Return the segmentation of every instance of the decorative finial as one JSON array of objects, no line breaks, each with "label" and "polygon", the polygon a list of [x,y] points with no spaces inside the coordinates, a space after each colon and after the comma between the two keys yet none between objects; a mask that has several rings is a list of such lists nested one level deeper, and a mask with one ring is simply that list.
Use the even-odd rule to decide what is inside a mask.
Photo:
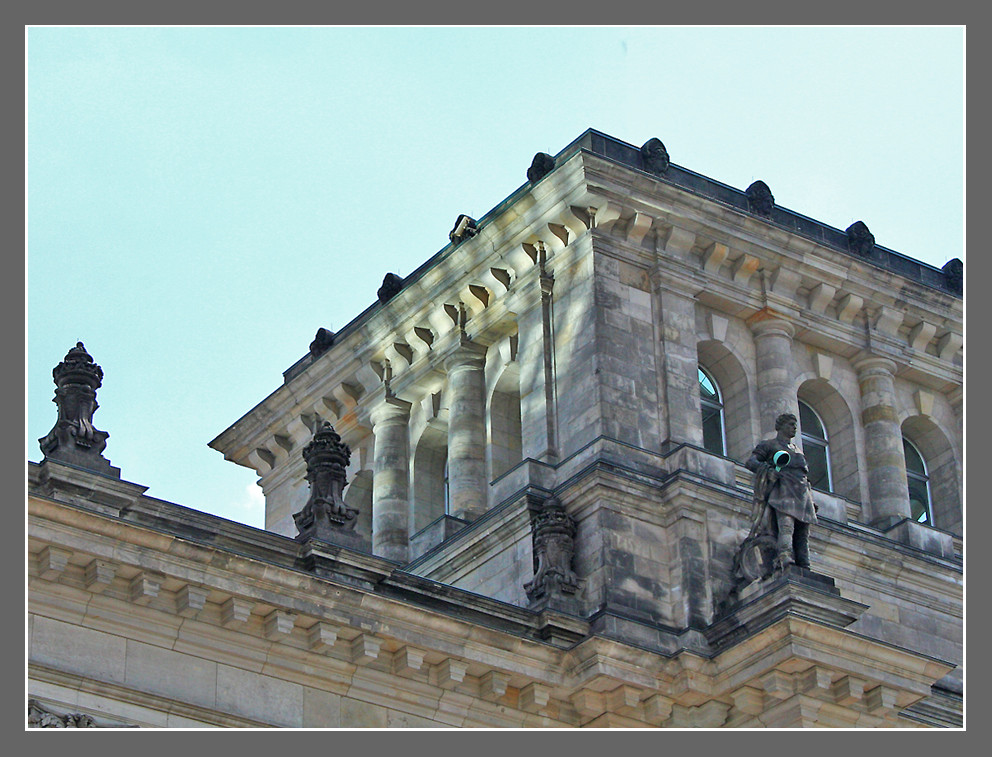
[{"label": "decorative finial", "polygon": [[39,441],[45,459],[50,459],[110,475],[119,476],[119,472],[102,455],[110,433],[96,429],[93,425],[93,414],[99,406],[96,399],[96,390],[102,385],[103,373],[102,369],[87,352],[82,342],[78,341],[68,352],[63,361],[54,368],[52,374],[56,387],[54,401],[58,408],[58,418],[52,430]]},{"label": "decorative finial", "polygon": [[343,490],[347,482],[346,469],[350,462],[350,449],[328,421],[324,421],[315,432],[312,439],[303,450],[302,454],[307,466],[307,480],[310,485],[310,497],[300,512],[293,515],[300,537],[313,537],[327,541],[334,541],[334,531],[352,531],[356,523],[357,510],[348,508],[343,499]]},{"label": "decorative finial", "polygon": [[577,528],[574,520],[566,511],[558,497],[551,497],[544,502],[532,522],[532,528],[536,566],[534,578],[523,586],[532,605],[550,603],[560,605],[576,597],[583,583],[571,568],[574,551],[574,539]]}]

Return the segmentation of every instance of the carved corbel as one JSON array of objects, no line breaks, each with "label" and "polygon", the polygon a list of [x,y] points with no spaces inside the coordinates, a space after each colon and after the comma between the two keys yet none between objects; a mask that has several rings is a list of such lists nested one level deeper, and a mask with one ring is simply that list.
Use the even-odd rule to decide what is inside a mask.
[{"label": "carved corbel", "polygon": [[792,300],[795,298],[796,292],[801,281],[800,275],[791,268],[786,266],[778,266],[768,277],[771,292],[785,299]]},{"label": "carved corbel", "polygon": [[480,275],[480,279],[485,287],[495,299],[508,291],[511,283],[511,278],[510,274],[507,270],[493,267],[487,269]]},{"label": "carved corbel", "polygon": [[468,310],[469,317],[475,317],[488,307],[491,299],[491,294],[487,288],[478,284],[468,284],[461,288],[458,294],[461,303],[465,305]]},{"label": "carved corbel", "polygon": [[597,207],[590,207],[588,211],[592,219],[593,227],[605,231],[609,231],[621,215],[621,207],[616,203],[604,202]]},{"label": "carved corbel", "polygon": [[572,242],[580,236],[587,230],[588,226],[586,219],[578,214],[586,215],[583,211],[574,208],[567,204],[562,204],[556,211],[557,220],[560,225],[567,229],[569,237],[568,243]]},{"label": "carved corbel", "polygon": [[908,341],[912,349],[919,351],[924,351],[936,332],[936,325],[922,321],[911,329]]},{"label": "carved corbel", "polygon": [[247,453],[247,458],[249,463],[259,477],[266,475],[274,469],[276,462],[276,456],[264,446],[255,448]]},{"label": "carved corbel", "polygon": [[951,332],[947,332],[938,339],[937,346],[938,356],[944,360],[953,360],[957,352],[961,349],[963,342],[962,335]]},{"label": "carved corbel", "polygon": [[636,211],[634,215],[629,223],[626,230],[626,238],[627,242],[635,246],[639,246],[651,227],[654,219],[650,216]]},{"label": "carved corbel", "polygon": [[713,274],[718,272],[729,254],[729,248],[725,245],[720,243],[714,242],[703,252],[703,269],[707,272]]},{"label": "carved corbel", "polygon": [[760,261],[757,257],[744,253],[737,258],[732,267],[732,278],[735,283],[745,286],[749,284],[751,278],[759,267]]},{"label": "carved corbel", "polygon": [[851,324],[857,315],[861,312],[864,302],[862,298],[854,294],[849,293],[842,296],[837,305],[837,319],[841,322]]},{"label": "carved corbel", "polygon": [[873,321],[873,329],[878,333],[892,337],[896,336],[899,328],[906,314],[902,310],[888,306],[882,305],[876,311]]},{"label": "carved corbel", "polygon": [[430,309],[427,314],[428,321],[436,340],[440,340],[457,326],[457,309],[455,319],[452,318],[448,308],[453,306],[446,304],[439,306],[435,306]]},{"label": "carved corbel", "polygon": [[678,257],[687,258],[695,245],[696,237],[695,233],[673,225],[669,231],[663,247],[664,251],[669,255]]},{"label": "carved corbel", "polygon": [[824,283],[820,283],[811,290],[809,298],[809,311],[816,313],[824,313],[827,307],[833,299],[836,292],[836,288]]}]

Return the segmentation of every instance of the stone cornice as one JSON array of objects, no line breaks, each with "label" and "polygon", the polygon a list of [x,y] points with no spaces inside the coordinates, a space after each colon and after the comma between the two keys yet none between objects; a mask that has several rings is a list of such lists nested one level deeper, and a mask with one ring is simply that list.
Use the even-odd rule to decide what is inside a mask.
[{"label": "stone cornice", "polygon": [[[256,670],[263,660],[268,674],[304,684],[337,687],[360,700],[374,701],[387,682],[398,707],[415,707],[431,686],[448,689],[474,706],[480,718],[498,718],[503,725],[522,724],[535,716],[578,726],[606,714],[652,725],[679,725],[685,718],[734,717],[735,707],[758,696],[803,695],[835,702],[838,690],[875,718],[918,700],[953,665],[790,613],[717,655],[701,655],[682,649],[667,654],[588,634],[586,621],[552,613],[535,613],[397,570],[394,562],[330,547],[323,556],[337,578],[322,578],[298,567],[301,546],[292,540],[202,514],[202,520],[221,528],[197,530],[183,523],[184,510],[159,501],[136,522],[98,513],[35,495],[29,496],[30,612],[233,665]],[[555,645],[586,637],[569,652]],[[67,559],[51,560],[53,549]],[[546,632],[556,643],[540,641]]]},{"label": "stone cornice", "polygon": [[[842,233],[819,231],[817,240],[803,234],[816,223],[776,207],[773,219],[798,218],[786,226],[748,215],[741,192],[675,167],[672,175],[659,179],[589,148],[597,140],[612,139],[591,131],[564,150],[554,171],[531,188],[525,186],[480,220],[478,234],[456,246],[447,246],[404,280],[404,288],[384,305],[372,306],[336,334],[334,346],[314,361],[308,356],[287,373],[286,383],[209,444],[231,460],[262,473],[266,458],[279,455],[278,440],[289,436],[278,424],[287,416],[335,416],[347,410],[348,397],[340,397],[342,385],[355,387],[359,396],[375,387],[375,366],[389,358],[396,380],[415,393],[410,372],[423,357],[430,375],[431,347],[457,326],[451,312],[463,301],[477,327],[485,330],[514,315],[505,308],[511,295],[519,308],[518,280],[535,274],[542,244],[552,268],[568,267],[576,242],[592,233],[604,240],[614,239],[631,255],[648,258],[651,252],[641,244],[655,237],[661,259],[673,228],[694,236],[696,247],[679,254],[680,265],[699,266],[683,280],[696,280],[701,302],[744,318],[766,303],[795,313],[798,338],[818,339],[820,330],[830,333],[827,346],[842,354],[865,346],[860,317],[877,319],[881,308],[898,308],[911,335],[906,342],[898,332],[874,337],[891,340],[897,357],[927,383],[941,390],[961,372],[954,365],[962,328],[961,299],[825,244]],[[926,353],[929,340],[933,342],[937,356]],[[840,317],[839,328],[832,328],[831,317]],[[761,275],[769,282],[765,290],[760,289]]]}]

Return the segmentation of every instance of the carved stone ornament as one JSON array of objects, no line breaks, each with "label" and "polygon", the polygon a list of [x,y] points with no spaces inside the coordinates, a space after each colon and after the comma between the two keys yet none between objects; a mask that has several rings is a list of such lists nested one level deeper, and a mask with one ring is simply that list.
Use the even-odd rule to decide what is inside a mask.
[{"label": "carved stone ornament", "polygon": [[317,358],[329,349],[333,345],[335,336],[334,332],[324,328],[319,328],[316,333],[314,340],[310,343],[309,350],[313,358]]},{"label": "carved stone ornament", "polygon": [[28,699],[28,728],[95,728],[99,727],[91,716],[83,714],[67,714],[59,715],[42,706],[37,700]]},{"label": "carved stone ornament", "polygon": [[648,171],[657,174],[662,174],[666,172],[670,165],[669,153],[659,138],[653,137],[643,144],[640,150],[643,162]]},{"label": "carved stone ornament", "polygon": [[957,258],[953,258],[942,266],[948,284],[955,293],[963,294],[963,262]]},{"label": "carved stone ornament", "polygon": [[539,181],[554,169],[556,164],[555,158],[546,153],[538,152],[534,157],[530,167],[527,171],[527,177],[529,182],[533,184]]},{"label": "carved stone ornament", "polygon": [[464,214],[458,216],[453,228],[449,233],[449,240],[456,245],[467,239],[475,236],[478,232],[477,224],[476,220]]},{"label": "carved stone ornament", "polygon": [[525,584],[524,588],[530,601],[534,602],[552,595],[575,595],[581,586],[581,581],[572,569],[576,528],[574,520],[567,512],[558,498],[552,497],[543,503],[541,510],[533,520],[534,551],[537,565],[533,580]]},{"label": "carved stone ornament", "polygon": [[757,180],[748,187],[745,192],[747,199],[749,212],[755,215],[765,217],[769,217],[774,206],[774,198],[767,184],[761,180]]},{"label": "carved stone ornament", "polygon": [[875,245],[875,239],[865,223],[862,221],[857,221],[847,228],[846,232],[848,236],[848,244],[850,251],[861,256],[866,257],[870,254]]},{"label": "carved stone ornament", "polygon": [[307,480],[310,485],[310,497],[300,512],[293,514],[300,536],[313,537],[330,541],[329,535],[336,530],[354,530],[358,511],[347,507],[343,498],[343,490],[347,482],[346,469],[350,462],[350,448],[345,444],[329,422],[324,421],[302,453],[307,465]]},{"label": "carved stone ornament", "polygon": [[106,473],[111,473],[110,463],[102,455],[110,434],[93,427],[93,414],[99,406],[96,399],[96,390],[102,385],[103,371],[86,351],[82,342],[77,342],[76,346],[69,350],[63,361],[53,369],[53,378],[56,385],[54,401],[58,408],[58,418],[54,427],[46,436],[39,440],[41,450],[46,458],[68,463],[81,467]]},{"label": "carved stone ornament", "polygon": [[379,301],[384,304],[391,299],[402,290],[404,281],[403,278],[394,273],[390,272],[385,275],[381,287],[378,289],[377,294]]}]

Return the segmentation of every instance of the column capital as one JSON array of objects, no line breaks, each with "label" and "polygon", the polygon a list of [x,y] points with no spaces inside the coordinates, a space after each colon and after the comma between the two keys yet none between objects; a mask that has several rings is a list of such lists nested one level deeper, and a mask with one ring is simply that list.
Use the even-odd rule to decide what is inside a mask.
[{"label": "column capital", "polygon": [[462,337],[444,358],[445,371],[450,372],[461,367],[477,368],[481,370],[484,366],[485,357],[488,349],[486,345]]},{"label": "column capital", "polygon": [[749,318],[746,322],[756,337],[760,337],[768,335],[779,335],[792,339],[795,334],[795,327],[787,317],[774,311],[763,309]]},{"label": "column capital", "polygon": [[405,422],[408,420],[412,406],[410,402],[405,401],[394,396],[385,396],[379,403],[372,408],[369,415],[373,426],[377,426],[392,421]]},{"label": "column capital", "polygon": [[870,375],[879,375],[886,374],[890,376],[894,376],[897,366],[893,360],[881,356],[870,354],[865,354],[854,360],[852,364],[859,376]]}]

